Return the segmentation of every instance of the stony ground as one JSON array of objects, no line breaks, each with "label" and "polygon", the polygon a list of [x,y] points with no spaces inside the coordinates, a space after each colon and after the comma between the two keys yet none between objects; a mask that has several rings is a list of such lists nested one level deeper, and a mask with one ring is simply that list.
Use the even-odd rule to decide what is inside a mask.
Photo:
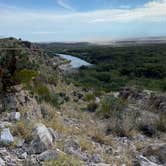
[{"label": "stony ground", "polygon": [[[66,166],[71,165],[103,166],[112,165],[121,165],[125,166],[132,165],[150,166],[164,165],[166,153],[165,135],[164,133],[160,134],[160,137],[156,136],[148,136],[148,133],[153,135],[153,129],[146,127],[145,134],[134,131],[130,137],[119,137],[110,132],[106,133],[108,126],[109,119],[98,119],[95,115],[95,113],[80,110],[88,103],[84,99],[84,95],[89,92],[75,87],[71,84],[64,86],[62,82],[57,87],[60,93],[64,93],[71,99],[60,107],[62,108],[55,108],[46,103],[39,104],[33,96],[20,85],[13,87],[14,91],[7,94],[1,99],[1,111],[0,128],[0,140],[1,144],[0,151],[0,166],[10,165],[14,166],[23,165],[62,165]],[[141,109],[143,104],[139,103],[144,100],[137,94],[142,99],[132,100],[132,104],[128,105],[128,109],[135,110]],[[158,113],[142,111],[143,117],[154,120],[154,118],[158,118]],[[132,92],[130,92],[123,91],[121,95],[127,95],[131,99],[133,95]],[[162,103],[162,111],[165,111],[164,104],[166,103]],[[144,93],[143,97],[149,98],[148,94]],[[9,111],[3,111],[4,105]],[[98,98],[96,102],[100,102],[100,98]]]}]

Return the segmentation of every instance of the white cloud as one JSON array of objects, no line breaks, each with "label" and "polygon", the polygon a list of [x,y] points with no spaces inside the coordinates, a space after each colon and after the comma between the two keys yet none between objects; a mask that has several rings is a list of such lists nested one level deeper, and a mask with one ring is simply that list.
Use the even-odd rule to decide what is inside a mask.
[{"label": "white cloud", "polygon": [[[1,13],[0,17],[0,21],[3,21],[4,23],[19,21],[24,21],[24,23],[26,19],[29,23],[35,21],[41,21],[40,23],[53,21],[52,24],[66,22],[80,23],[79,22],[86,23],[90,23],[111,22],[125,22],[137,20],[154,21],[165,20],[166,18],[166,0],[157,0],[147,3],[142,7],[134,9],[110,9],[100,10],[88,12],[79,12],[65,13],[52,13],[45,11],[36,12],[32,11],[27,11],[19,9],[15,10],[12,7],[0,8]],[[62,6],[67,9],[72,9],[71,7],[62,0],[57,0],[58,3]]]},{"label": "white cloud", "polygon": [[108,14],[106,15],[108,16],[104,17],[104,14],[102,14],[93,20],[91,21],[94,22],[123,22],[136,20],[149,21],[156,21],[165,20],[166,22],[166,0],[157,0],[155,1],[154,1],[147,3],[142,7],[134,9],[123,9],[119,10],[115,9],[107,11],[103,11],[103,12]]},{"label": "white cloud", "polygon": [[66,9],[69,10],[75,10],[72,8],[73,7],[68,4],[63,0],[56,0],[57,4],[61,6],[61,7]]},{"label": "white cloud", "polygon": [[[9,35],[18,34],[18,36],[21,34],[26,34],[38,36],[44,36],[43,39],[47,36],[56,36],[63,33],[67,36],[76,31],[78,31],[80,37],[83,31],[87,33],[96,29],[105,28],[104,26],[111,26],[112,23],[127,23],[135,21],[155,22],[159,22],[161,21],[166,23],[166,0],[157,0],[147,3],[141,7],[133,9],[132,8],[128,9],[110,9],[100,10],[85,12],[74,12],[73,10],[67,13],[61,13],[45,11],[30,11],[23,9],[19,9],[14,7],[2,6],[0,4],[0,30],[1,34]],[[57,0],[62,4],[60,5],[67,9],[71,9],[71,7],[63,2],[65,2],[61,0]]]}]

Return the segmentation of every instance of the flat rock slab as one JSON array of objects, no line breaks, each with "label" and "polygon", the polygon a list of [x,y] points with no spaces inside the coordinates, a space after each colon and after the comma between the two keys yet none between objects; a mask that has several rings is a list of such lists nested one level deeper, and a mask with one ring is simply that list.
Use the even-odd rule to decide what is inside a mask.
[{"label": "flat rock slab", "polygon": [[41,161],[55,160],[58,158],[58,154],[56,150],[48,150],[44,152],[39,155],[38,156],[38,160]]}]

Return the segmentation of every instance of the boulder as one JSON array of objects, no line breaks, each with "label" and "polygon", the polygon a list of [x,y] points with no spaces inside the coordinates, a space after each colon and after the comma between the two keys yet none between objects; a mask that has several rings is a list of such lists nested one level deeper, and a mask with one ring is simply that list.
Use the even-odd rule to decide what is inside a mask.
[{"label": "boulder", "polygon": [[5,166],[5,162],[1,157],[0,160],[0,166]]},{"label": "boulder", "polygon": [[64,151],[67,153],[72,154],[76,154],[77,152],[80,148],[80,147],[77,140],[75,140],[71,138],[70,138],[66,140],[64,144]]},{"label": "boulder", "polygon": [[96,97],[95,102],[97,104],[99,104],[101,101],[99,97]]},{"label": "boulder", "polygon": [[60,135],[60,134],[55,131],[51,128],[48,128],[49,131],[53,139],[53,141],[55,141],[59,140],[61,136]]},{"label": "boulder", "polygon": [[44,152],[46,150],[51,149],[53,144],[53,140],[52,136],[49,131],[44,124],[40,123],[35,125],[34,134],[34,138],[32,142],[31,141],[31,145],[32,147],[30,151],[32,152],[30,153],[33,153],[38,154]]},{"label": "boulder", "polygon": [[162,166],[157,164],[153,162],[152,162],[145,157],[141,155],[137,158],[138,160],[138,164],[141,166]]},{"label": "boulder", "polygon": [[40,161],[45,161],[52,160],[56,160],[58,158],[58,154],[56,150],[48,150],[44,152],[39,155],[38,155],[37,159]]},{"label": "boulder", "polygon": [[0,134],[0,143],[3,145],[9,145],[13,143],[14,141],[14,139],[11,133],[9,128],[6,128],[2,130]]},{"label": "boulder", "polygon": [[19,157],[21,159],[26,159],[28,155],[27,152],[22,153]]},{"label": "boulder", "polygon": [[9,120],[12,121],[20,121],[21,117],[21,116],[20,112],[11,112],[9,116]]},{"label": "boulder", "polygon": [[92,154],[91,161],[94,163],[100,163],[101,161],[102,160],[100,155],[98,154]]}]

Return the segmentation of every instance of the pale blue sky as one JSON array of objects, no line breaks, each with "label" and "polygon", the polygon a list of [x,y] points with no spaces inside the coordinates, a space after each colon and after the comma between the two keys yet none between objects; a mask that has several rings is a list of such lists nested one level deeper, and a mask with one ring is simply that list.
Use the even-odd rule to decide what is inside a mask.
[{"label": "pale blue sky", "polygon": [[25,39],[25,40],[38,41],[101,41],[117,39],[140,37],[159,36],[166,36],[166,0],[0,0],[0,37],[12,36]]}]

